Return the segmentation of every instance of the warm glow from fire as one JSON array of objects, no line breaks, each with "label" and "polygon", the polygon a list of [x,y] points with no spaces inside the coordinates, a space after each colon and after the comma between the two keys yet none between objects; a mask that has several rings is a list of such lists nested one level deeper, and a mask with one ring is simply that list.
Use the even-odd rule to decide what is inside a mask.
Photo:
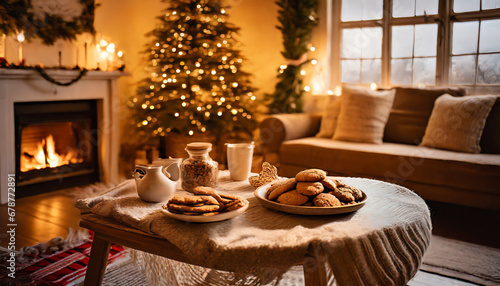
[{"label": "warm glow from fire", "polygon": [[78,158],[78,155],[76,151],[71,149],[66,154],[62,155],[56,153],[55,146],[54,136],[50,135],[37,144],[37,148],[32,150],[23,150],[23,153],[21,157],[21,167],[20,165],[21,172],[25,172],[36,169],[52,168],[73,163],[73,164],[83,162],[83,158]]}]

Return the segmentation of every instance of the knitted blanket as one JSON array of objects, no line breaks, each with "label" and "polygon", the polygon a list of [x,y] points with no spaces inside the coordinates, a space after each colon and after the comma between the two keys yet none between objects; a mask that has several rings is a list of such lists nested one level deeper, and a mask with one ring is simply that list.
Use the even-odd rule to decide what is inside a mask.
[{"label": "knitted blanket", "polygon": [[[359,178],[337,178],[364,191],[368,198],[365,206],[353,213],[327,216],[303,216],[277,212],[264,208],[253,195],[254,189],[246,181],[240,182],[231,181],[228,172],[221,172],[217,190],[241,196],[249,200],[250,206],[242,215],[226,221],[202,224],[179,221],[165,216],[161,210],[161,203],[146,203],[138,197],[134,181],[128,180],[97,197],[77,201],[77,207],[84,213],[91,212],[97,215],[110,218],[147,233],[165,238],[175,245],[194,261],[208,267],[233,272],[231,279],[251,277],[249,284],[262,284],[282,275],[295,264],[303,263],[307,255],[314,255],[318,261],[317,267],[325,267],[325,274],[332,274],[338,285],[404,285],[418,272],[424,253],[429,245],[431,234],[431,223],[429,211],[424,201],[413,192],[403,187],[379,181]],[[194,271],[191,267],[189,273],[198,277],[192,279],[204,281],[204,285],[217,285],[208,283],[212,270]],[[172,266],[151,265],[155,271],[149,277],[157,280],[166,279],[160,272],[166,272]],[[183,284],[178,281],[172,285]],[[225,276],[217,273],[218,278]],[[177,274],[174,270],[169,273]]]}]

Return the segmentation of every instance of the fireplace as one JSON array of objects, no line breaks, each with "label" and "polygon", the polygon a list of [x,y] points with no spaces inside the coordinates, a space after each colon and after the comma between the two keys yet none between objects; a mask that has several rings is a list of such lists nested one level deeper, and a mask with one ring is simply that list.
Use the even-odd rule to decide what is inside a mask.
[{"label": "fireplace", "polygon": [[[68,86],[59,86],[45,80],[36,71],[19,69],[0,69],[0,137],[0,184],[1,204],[7,203],[10,192],[7,182],[14,175],[16,179],[16,197],[21,197],[96,181],[115,184],[119,182],[118,170],[120,106],[118,102],[118,79],[127,74],[119,72],[90,71],[78,81]],[[79,71],[61,70],[48,70],[47,73],[54,79],[60,82],[69,82],[79,75]]]},{"label": "fireplace", "polygon": [[97,105],[95,100],[83,100],[81,101],[64,101],[42,102],[14,103],[14,109],[16,132],[16,170],[17,192],[18,197],[28,196],[48,189],[52,190],[92,183],[99,180],[97,124]]}]

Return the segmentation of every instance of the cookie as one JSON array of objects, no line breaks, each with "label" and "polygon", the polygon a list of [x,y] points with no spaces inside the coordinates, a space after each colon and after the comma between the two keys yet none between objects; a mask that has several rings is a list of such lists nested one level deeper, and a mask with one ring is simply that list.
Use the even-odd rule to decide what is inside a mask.
[{"label": "cookie", "polygon": [[328,189],[332,190],[336,188],[339,182],[338,181],[327,177],[328,178],[323,179],[321,182],[326,189]]},{"label": "cookie", "polygon": [[309,197],[303,195],[297,192],[297,190],[292,190],[287,192],[286,192],[279,196],[277,199],[278,202],[283,204],[299,206],[308,202],[309,201]]},{"label": "cookie", "polygon": [[341,203],[338,198],[331,194],[327,193],[321,193],[314,197],[313,201],[315,206],[324,207],[332,207],[341,206]]},{"label": "cookie", "polygon": [[304,170],[296,174],[295,179],[299,182],[315,182],[320,181],[326,178],[327,173],[325,171],[318,169],[307,169],[309,170]]},{"label": "cookie", "polygon": [[171,200],[170,198],[169,203],[181,204],[186,205],[209,204],[218,204],[218,202],[214,197],[210,196],[182,196],[176,195]]},{"label": "cookie", "polygon": [[168,210],[173,210],[175,211],[186,212],[205,213],[212,212],[216,211],[220,209],[220,205],[212,205],[194,206],[184,205],[171,203],[167,203],[167,206]]},{"label": "cookie", "polygon": [[352,196],[352,192],[349,188],[343,187],[338,187],[328,193],[330,193],[337,197],[340,201],[345,202],[350,202],[355,200],[353,194]]},{"label": "cookie", "polygon": [[347,184],[341,181],[337,181],[338,188],[339,187],[343,187],[349,189],[351,193],[355,199],[356,200],[360,200],[363,198],[363,194],[361,190],[353,186]]},{"label": "cookie", "polygon": [[296,178],[290,178],[285,180],[279,181],[279,182],[272,185],[270,189],[273,189],[269,194],[267,198],[270,200],[274,200],[280,196],[282,194],[290,190],[294,189],[297,183],[295,179]]},{"label": "cookie", "polygon": [[296,188],[297,192],[304,195],[309,196],[313,196],[323,192],[324,188],[323,184],[320,182],[298,182]]},{"label": "cookie", "polygon": [[274,181],[278,179],[277,168],[269,163],[268,162],[264,162],[262,166],[262,171],[257,176],[253,176],[249,177],[249,182],[252,187],[259,187],[266,184]]},{"label": "cookie", "polygon": [[194,188],[193,188],[192,192],[195,194],[200,195],[205,195],[214,197],[219,203],[223,203],[225,200],[212,188],[210,187],[198,186]]},{"label": "cookie", "polygon": [[244,200],[236,200],[226,205],[225,211],[232,211],[243,207],[248,204],[248,201],[243,199]]}]

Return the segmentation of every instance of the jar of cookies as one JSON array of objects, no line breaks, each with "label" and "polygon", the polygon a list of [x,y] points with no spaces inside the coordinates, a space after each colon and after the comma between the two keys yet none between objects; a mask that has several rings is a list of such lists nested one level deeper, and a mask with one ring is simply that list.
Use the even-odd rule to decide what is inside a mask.
[{"label": "jar of cookies", "polygon": [[213,144],[204,142],[194,142],[187,144],[186,150],[189,155],[187,159],[182,162],[181,166],[182,188],[187,191],[192,191],[193,187],[200,186],[214,187],[217,185],[218,173],[218,163],[209,156]]}]

